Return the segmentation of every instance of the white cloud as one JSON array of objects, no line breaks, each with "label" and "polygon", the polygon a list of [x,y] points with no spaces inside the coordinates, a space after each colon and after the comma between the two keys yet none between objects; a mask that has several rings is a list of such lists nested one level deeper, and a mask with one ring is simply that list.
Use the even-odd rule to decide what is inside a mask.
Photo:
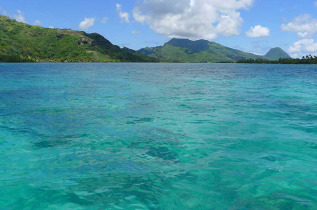
[{"label": "white cloud", "polygon": [[134,30],[130,32],[133,34],[140,34],[142,32],[140,31]]},{"label": "white cloud", "polygon": [[80,23],[79,28],[83,30],[87,30],[91,27],[94,26],[95,22],[95,18],[86,18]]},{"label": "white cloud", "polygon": [[240,16],[240,13],[236,12],[232,12],[231,15],[221,15],[219,22],[218,26],[217,24],[217,32],[225,36],[239,35],[240,34],[240,30],[238,26],[240,26],[243,20],[242,19]]},{"label": "white cloud", "polygon": [[293,45],[289,47],[289,52],[295,57],[300,57],[304,55],[313,54],[317,55],[317,44],[314,39],[314,37],[317,32],[317,19],[313,19],[310,15],[306,14],[302,15],[295,18],[290,22],[281,26],[282,31],[292,32],[296,32],[297,34],[301,39],[293,44]]},{"label": "white cloud", "polygon": [[125,12],[122,11],[122,6],[120,4],[116,4],[116,9],[121,19],[121,22],[129,23],[130,22],[129,17],[129,13]]},{"label": "white cloud", "polygon": [[317,19],[313,19],[311,16],[306,14],[307,15],[302,15],[295,18],[294,19],[293,21],[286,24],[282,24],[281,28],[283,31],[292,32],[301,32],[305,33],[305,32],[309,34],[313,34],[317,32]]},{"label": "white cloud", "polygon": [[52,26],[47,27],[50,29],[54,29],[56,27]]},{"label": "white cloud", "polygon": [[106,24],[108,21],[108,17],[104,17],[101,19],[101,23]]},{"label": "white cloud", "polygon": [[40,20],[35,20],[34,25],[36,25],[40,26],[42,24]]},{"label": "white cloud", "polygon": [[22,11],[21,10],[17,10],[17,14],[16,14],[12,17],[14,17],[15,20],[16,18],[16,21],[24,23],[26,23],[25,16],[24,16]]},{"label": "white cloud", "polygon": [[206,39],[210,40],[215,38],[219,35],[230,36],[240,34],[240,27],[243,21],[238,10],[251,8],[254,0],[174,0],[172,4],[170,0],[142,0],[138,6],[134,8],[133,13],[134,18],[137,22],[149,24],[152,29],[156,32],[170,37],[181,38],[188,38],[193,40],[200,39]]},{"label": "white cloud", "polygon": [[308,36],[308,32],[298,32],[297,35],[302,38],[306,38]]},{"label": "white cloud", "polygon": [[316,54],[317,50],[317,41],[316,43],[314,39],[302,39],[296,42],[289,48],[289,52],[293,54],[294,56],[295,54],[298,55],[294,57],[300,57],[304,55],[312,54]]},{"label": "white cloud", "polygon": [[249,37],[255,38],[256,37],[265,37],[270,35],[270,29],[266,27],[260,26],[262,25],[256,25],[258,26],[251,27],[249,31],[246,32],[246,35]]}]

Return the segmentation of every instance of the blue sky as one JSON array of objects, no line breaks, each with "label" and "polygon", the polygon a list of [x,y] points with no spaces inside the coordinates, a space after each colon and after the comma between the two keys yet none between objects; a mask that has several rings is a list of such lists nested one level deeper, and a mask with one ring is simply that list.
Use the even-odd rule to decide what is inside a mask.
[{"label": "blue sky", "polygon": [[317,54],[317,0],[206,0],[92,0],[88,1],[78,0],[56,0],[52,1],[34,0],[0,0],[0,13],[23,22],[40,25],[44,27],[69,28],[76,30],[81,30],[100,33],[115,44],[139,50],[141,47],[162,45],[172,37],[195,39],[208,39],[230,47],[259,54],[265,54],[270,48],[279,46],[296,58],[306,54]]}]

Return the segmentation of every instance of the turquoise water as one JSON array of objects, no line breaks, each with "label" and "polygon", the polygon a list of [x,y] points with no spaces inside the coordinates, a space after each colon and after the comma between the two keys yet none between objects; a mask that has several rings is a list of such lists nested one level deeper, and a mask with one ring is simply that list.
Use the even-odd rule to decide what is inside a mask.
[{"label": "turquoise water", "polygon": [[0,209],[204,209],[317,209],[317,66],[280,65],[206,64],[0,64]]}]

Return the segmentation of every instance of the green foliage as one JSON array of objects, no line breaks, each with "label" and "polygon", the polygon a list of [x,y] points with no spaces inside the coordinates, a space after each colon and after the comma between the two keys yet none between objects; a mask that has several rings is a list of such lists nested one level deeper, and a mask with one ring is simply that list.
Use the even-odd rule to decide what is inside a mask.
[{"label": "green foliage", "polygon": [[239,63],[246,63],[263,64],[317,64],[317,56],[316,56],[309,55],[305,56],[301,59],[283,58],[278,59],[280,60],[269,60],[255,59],[251,59],[241,60],[237,62]]},{"label": "green foliage", "polygon": [[30,59],[24,58],[18,55],[0,55],[0,62],[5,62],[9,63],[14,62],[34,62],[34,61]]},{"label": "green foliage", "polygon": [[291,58],[287,53],[280,48],[272,48],[265,56],[267,59],[272,60],[280,60],[278,59],[283,58],[287,59]]},{"label": "green foliage", "polygon": [[99,34],[88,34],[84,32],[76,31],[65,29],[50,29],[37,26],[33,26],[15,21],[4,16],[0,16],[0,62],[54,62],[156,62],[158,59],[151,58],[132,50],[122,49],[119,47],[114,45]]},{"label": "green foliage", "polygon": [[165,62],[174,62],[197,63],[222,63],[235,62],[242,59],[254,58],[255,59],[260,58],[265,59],[264,57],[255,55],[250,53],[246,53],[241,51],[226,47],[223,46],[214,42],[211,42],[204,40],[191,41],[186,39],[172,39],[163,46],[159,47],[149,48],[144,48],[138,51],[143,54],[159,59]]}]

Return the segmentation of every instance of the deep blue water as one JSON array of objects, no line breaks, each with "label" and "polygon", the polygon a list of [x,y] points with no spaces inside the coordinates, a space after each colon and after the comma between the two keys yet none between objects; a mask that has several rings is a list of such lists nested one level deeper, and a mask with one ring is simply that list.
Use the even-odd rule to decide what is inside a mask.
[{"label": "deep blue water", "polygon": [[291,65],[198,64],[0,64],[0,209],[195,209],[317,209],[317,66]]}]

